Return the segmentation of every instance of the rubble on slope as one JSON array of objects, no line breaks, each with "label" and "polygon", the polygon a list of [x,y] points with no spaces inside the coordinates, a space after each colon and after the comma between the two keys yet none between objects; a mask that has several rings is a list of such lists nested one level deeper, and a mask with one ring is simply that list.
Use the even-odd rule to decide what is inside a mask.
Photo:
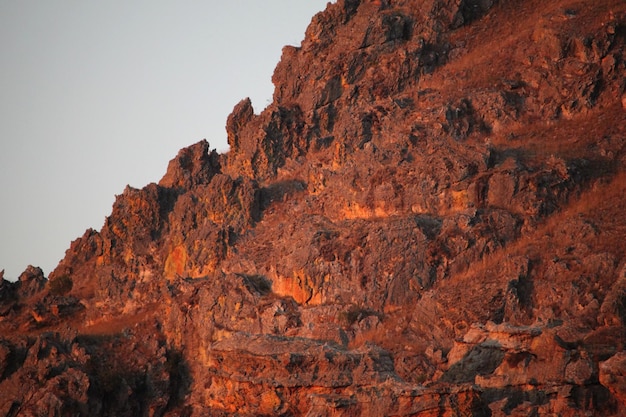
[{"label": "rubble on slope", "polygon": [[313,18],[301,47],[286,47],[274,74],[274,102],[257,116],[247,98],[238,103],[226,122],[230,151],[219,156],[204,140],[178,152],[160,181],[139,189],[128,188],[118,197],[101,231],[89,230],[73,243],[47,282],[41,270],[29,268],[15,284],[0,278],[0,415],[160,415],[409,416],[622,415],[626,409],[624,390],[625,299],[626,119],[623,104],[626,93],[626,4],[608,1],[584,2],[403,0],[393,1],[338,0]]}]

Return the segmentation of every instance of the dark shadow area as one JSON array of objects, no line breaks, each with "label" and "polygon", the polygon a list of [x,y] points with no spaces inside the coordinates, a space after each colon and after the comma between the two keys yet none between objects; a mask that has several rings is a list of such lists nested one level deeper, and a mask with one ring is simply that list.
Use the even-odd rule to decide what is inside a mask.
[{"label": "dark shadow area", "polygon": [[334,141],[335,140],[334,136],[326,136],[322,137],[313,139],[312,150],[316,152],[321,150],[328,149]]},{"label": "dark shadow area", "polygon": [[460,5],[459,10],[452,24],[455,29],[473,22],[485,16],[489,10],[497,1],[495,0],[463,0]]},{"label": "dark shadow area", "polygon": [[271,184],[265,187],[260,190],[260,206],[261,210],[265,210],[273,203],[279,201],[285,201],[290,196],[306,189],[306,183],[301,180],[286,180],[284,181],[279,181]]},{"label": "dark shadow area", "polygon": [[119,334],[105,335],[81,335],[76,340],[90,357],[83,369],[89,378],[88,399],[87,408],[91,416],[124,416],[159,415],[170,413],[181,416],[190,415],[190,411],[185,404],[185,399],[190,392],[192,381],[190,369],[182,353],[174,348],[165,348],[164,354],[160,343],[151,334],[148,338],[141,334],[133,335],[125,331]]},{"label": "dark shadow area", "polygon": [[426,236],[429,240],[433,240],[440,234],[443,223],[442,219],[427,215],[420,215],[414,217],[415,222],[420,229]]},{"label": "dark shadow area", "polygon": [[486,164],[488,169],[491,169],[500,165],[506,161],[506,160],[511,159],[521,166],[525,165],[524,164],[524,160],[532,156],[529,151],[521,148],[490,148],[489,151],[489,155],[487,158]]},{"label": "dark shadow area", "polygon": [[272,283],[269,279],[264,276],[258,275],[236,274],[243,279],[245,285],[251,293],[256,293],[262,296],[266,295],[270,293],[272,289]]},{"label": "dark shadow area", "polygon": [[504,358],[505,354],[498,346],[484,346],[478,345],[469,351],[462,359],[451,366],[442,376],[441,381],[455,384],[462,383],[473,383],[476,375],[488,375],[494,372],[497,367],[501,364]]},{"label": "dark shadow area", "polygon": [[516,407],[525,402],[529,402],[536,406],[547,404],[550,400],[549,395],[545,390],[539,389],[535,389],[524,391],[519,388],[511,387],[507,387],[503,388],[488,388],[484,390],[481,398],[487,404],[507,399],[502,410],[507,415],[511,413]]},{"label": "dark shadow area", "polygon": [[21,404],[19,402],[15,401],[14,400],[7,414],[6,413],[6,417],[17,417],[20,410],[20,408]]},{"label": "dark shadow area", "polygon": [[176,349],[168,349],[167,356],[166,368],[169,375],[169,400],[164,411],[172,411],[177,410],[180,417],[191,415],[191,411],[187,405],[186,407],[184,401],[190,391],[192,379],[189,367],[183,356],[182,352]]},{"label": "dark shadow area", "polygon": [[0,381],[3,381],[8,378],[12,375],[22,367],[26,359],[29,350],[32,345],[33,341],[25,342],[18,346],[12,344],[8,342],[2,342],[2,344],[8,348],[9,352],[6,358],[6,365],[3,372],[0,376]]},{"label": "dark shadow area", "polygon": [[570,177],[575,183],[584,183],[591,180],[603,177],[615,175],[620,166],[619,158],[615,158],[611,160],[607,159],[600,159],[594,160],[582,158],[578,158],[567,161],[567,170]]},{"label": "dark shadow area", "polygon": [[572,405],[583,410],[592,410],[599,415],[613,415],[618,409],[618,405],[615,399],[607,388],[597,383],[583,386],[574,386],[569,398]]}]

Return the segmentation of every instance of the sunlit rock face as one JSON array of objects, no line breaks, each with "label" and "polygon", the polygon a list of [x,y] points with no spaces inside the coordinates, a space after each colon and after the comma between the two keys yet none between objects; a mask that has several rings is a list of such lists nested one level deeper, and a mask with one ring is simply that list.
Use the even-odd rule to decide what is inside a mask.
[{"label": "sunlit rock face", "polygon": [[395,1],[338,0],[313,18],[301,47],[286,47],[274,74],[274,102],[258,115],[247,98],[238,103],[225,123],[231,151],[219,155],[204,140],[178,152],[160,182],[121,192],[101,231],[90,230],[72,243],[59,265],[47,279],[39,268],[29,267],[14,284],[0,277],[0,415],[169,416],[281,415],[286,416],[620,416],[626,413],[624,374],[626,303],[626,204],[625,143],[626,3],[606,0],[585,2],[399,0]]}]

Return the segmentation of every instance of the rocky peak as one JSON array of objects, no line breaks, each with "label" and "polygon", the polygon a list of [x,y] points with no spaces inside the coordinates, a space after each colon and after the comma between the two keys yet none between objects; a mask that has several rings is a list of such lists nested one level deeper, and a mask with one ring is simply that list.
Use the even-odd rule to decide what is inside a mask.
[{"label": "rocky peak", "polygon": [[169,162],[166,173],[157,185],[163,187],[176,189],[189,190],[193,185],[207,184],[215,174],[220,172],[220,166],[219,157],[215,150],[209,151],[209,144],[205,139],[195,144],[180,150],[177,156]]},{"label": "rocky peak", "polygon": [[[13,415],[37,409],[51,414],[104,415],[176,415],[505,416],[509,415],[614,416],[624,415],[625,276],[626,115],[624,108],[626,57],[626,5],[618,2],[447,0],[338,0],[313,18],[301,47],[286,47],[273,76],[275,101],[257,116],[248,98],[239,102],[226,122],[230,151],[220,156],[204,140],[180,151],[159,183],[121,193],[101,231],[90,230],[74,242],[42,291],[20,303],[6,285],[0,286],[0,394],[0,414]],[[36,294],[44,275],[30,268],[24,276],[26,294]]]},{"label": "rocky peak", "polygon": [[47,281],[41,268],[29,265],[23,273],[19,276],[18,281],[18,294],[20,298],[27,298],[36,294],[43,288]]}]

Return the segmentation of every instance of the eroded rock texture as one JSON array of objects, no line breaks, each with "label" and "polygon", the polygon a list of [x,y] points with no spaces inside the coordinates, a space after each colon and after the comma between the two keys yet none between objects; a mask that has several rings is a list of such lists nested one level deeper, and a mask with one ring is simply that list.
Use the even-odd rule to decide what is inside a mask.
[{"label": "eroded rock texture", "polygon": [[626,170],[626,3],[615,1],[338,0],[313,18],[301,47],[286,47],[274,74],[274,102],[258,115],[244,98],[225,122],[231,151],[219,156],[205,140],[178,152],[160,182],[119,194],[101,231],[89,230],[71,244],[65,258],[46,280],[41,270],[31,267],[14,283],[0,279],[0,415],[183,416],[225,415],[342,416],[618,416],[626,414],[625,356],[626,284]]}]

